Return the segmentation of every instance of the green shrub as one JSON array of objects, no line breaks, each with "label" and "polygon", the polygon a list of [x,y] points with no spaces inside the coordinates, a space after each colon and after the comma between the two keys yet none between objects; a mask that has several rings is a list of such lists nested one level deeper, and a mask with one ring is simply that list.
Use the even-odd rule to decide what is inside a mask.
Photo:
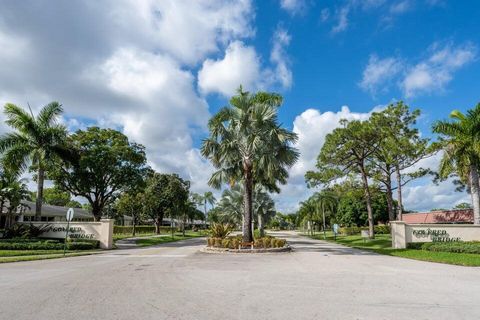
[{"label": "green shrub", "polygon": [[[89,239],[68,239],[69,244],[70,243],[89,243],[95,250],[95,248],[99,248],[100,242],[99,240]],[[67,244],[68,247],[68,242]]]},{"label": "green shrub", "polygon": [[[343,227],[339,228],[339,233],[342,235],[347,235],[345,236],[352,235],[357,235],[361,233],[361,230],[367,230],[370,228],[366,227],[359,227],[353,226],[351,227]],[[390,234],[390,226],[384,225],[376,225],[375,224],[374,229],[375,234]]]},{"label": "green shrub", "polygon": [[63,249],[64,244],[59,242],[47,242],[43,241],[27,242],[23,241],[19,242],[6,242],[2,241],[0,244],[0,250],[59,250]]},{"label": "green shrub", "polygon": [[420,242],[415,242],[413,243],[408,243],[407,246],[408,249],[415,249],[420,250],[418,249],[423,249],[423,245],[428,243]]},{"label": "green shrub", "polygon": [[4,238],[37,238],[45,232],[50,228],[49,224],[38,225],[22,223],[17,223],[5,231]]},{"label": "green shrub", "polygon": [[211,236],[215,238],[219,238],[223,239],[227,237],[233,230],[234,229],[233,226],[227,223],[228,224],[218,223],[213,223],[210,229]]},{"label": "green shrub", "polygon": [[68,242],[67,245],[67,249],[70,250],[92,250],[98,247],[97,246],[95,243],[91,242],[85,242],[80,241],[76,242]]},{"label": "green shrub", "polygon": [[[116,234],[132,234],[133,232],[133,226],[114,226],[114,230],[113,233]],[[140,226],[136,226],[136,233],[142,234],[143,233],[154,233],[155,231],[155,226],[151,225],[142,225]],[[160,228],[160,232],[163,233],[167,233],[171,232],[171,227],[165,226],[161,226]]]},{"label": "green shrub", "polygon": [[480,242],[434,242],[430,243],[425,243],[422,247],[423,251],[424,250],[439,252],[465,253],[476,254],[480,254]]}]

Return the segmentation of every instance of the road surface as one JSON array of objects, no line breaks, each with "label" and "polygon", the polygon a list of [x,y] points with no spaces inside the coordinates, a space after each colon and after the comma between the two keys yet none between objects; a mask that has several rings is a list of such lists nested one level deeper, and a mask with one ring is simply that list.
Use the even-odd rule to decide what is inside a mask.
[{"label": "road surface", "polygon": [[97,255],[50,260],[0,264],[0,319],[10,320],[119,319],[199,319],[203,320],[228,319],[409,319],[456,319],[480,319],[480,269],[431,263],[373,254],[299,236],[293,233],[282,233],[295,249],[292,253],[269,254],[212,254],[198,252],[204,244],[204,239],[192,239],[151,248],[119,250]]}]

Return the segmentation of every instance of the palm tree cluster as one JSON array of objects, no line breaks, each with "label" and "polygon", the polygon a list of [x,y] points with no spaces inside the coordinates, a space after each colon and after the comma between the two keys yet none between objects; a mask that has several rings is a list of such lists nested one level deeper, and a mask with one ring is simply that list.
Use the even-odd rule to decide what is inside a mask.
[{"label": "palm tree cluster", "polygon": [[443,180],[453,174],[457,176],[463,184],[467,185],[471,196],[474,215],[474,224],[480,224],[480,185],[479,181],[480,159],[480,102],[475,108],[468,110],[465,114],[455,109],[450,115],[451,121],[446,120],[434,122],[433,131],[440,135],[439,144],[444,151],[439,170],[439,175]]},{"label": "palm tree cluster", "polygon": [[231,98],[229,106],[223,108],[209,120],[210,136],[203,140],[201,151],[203,156],[209,159],[217,170],[209,180],[209,184],[217,189],[227,185],[233,186],[238,183],[242,183],[244,188],[243,211],[243,242],[253,242],[253,235],[251,227],[253,216],[253,194],[255,185],[260,185],[272,192],[279,192],[278,183],[285,184],[288,176],[288,169],[297,161],[299,154],[292,146],[297,141],[297,135],[281,126],[278,121],[277,113],[283,98],[277,94],[262,92],[253,94],[245,91],[240,87],[237,94]]},{"label": "palm tree cluster", "polygon": [[[231,225],[240,226],[244,227],[244,202],[245,190],[243,186],[238,183],[230,188],[223,191],[221,199],[219,201],[215,211],[219,213],[215,217],[211,217],[218,222],[227,223]],[[253,206],[252,204],[254,215],[252,221],[252,225],[256,225],[261,238],[265,235],[265,225],[276,215],[275,204],[271,196],[264,188],[259,185],[256,185],[252,196]]]},{"label": "palm tree cluster", "polygon": [[317,226],[321,226],[324,234],[324,238],[326,238],[327,219],[334,215],[337,207],[338,201],[336,194],[327,190],[323,190],[315,193],[305,201],[300,203],[300,207],[298,213],[301,222],[310,234],[313,235]]}]

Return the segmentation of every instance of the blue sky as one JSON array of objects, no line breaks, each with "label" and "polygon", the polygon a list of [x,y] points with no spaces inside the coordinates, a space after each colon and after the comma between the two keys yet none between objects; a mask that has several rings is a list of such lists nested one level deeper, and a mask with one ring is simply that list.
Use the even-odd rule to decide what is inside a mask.
[{"label": "blue sky", "polygon": [[[423,110],[418,126],[424,136],[430,136],[431,121],[446,117],[453,108],[465,111],[479,102],[480,1],[416,0],[353,0],[331,1],[295,0],[236,1],[232,0],[204,1],[164,0],[108,0],[93,4],[88,1],[7,1],[0,2],[0,62],[0,103],[11,102],[24,106],[29,102],[35,110],[54,99],[63,103],[66,112],[62,120],[72,131],[92,124],[120,129],[132,139],[145,145],[151,165],[160,172],[177,172],[192,182],[193,191],[208,191],[207,182],[213,168],[199,153],[200,140],[208,134],[206,126],[209,117],[225,104],[240,84],[250,90],[269,90],[281,93],[285,99],[279,116],[284,125],[299,134],[298,148],[302,154],[298,163],[291,169],[289,182],[275,198],[278,210],[294,211],[298,203],[312,193],[304,184],[303,174],[314,167],[316,157],[327,134],[337,126],[340,119],[367,119],[372,110],[401,99],[411,106]],[[404,189],[407,209],[427,210],[433,207],[450,207],[469,199],[467,194],[455,192],[450,180],[436,186],[429,179],[422,179]],[[421,165],[436,169],[440,155],[424,160]],[[3,124],[0,133],[8,130]]]}]

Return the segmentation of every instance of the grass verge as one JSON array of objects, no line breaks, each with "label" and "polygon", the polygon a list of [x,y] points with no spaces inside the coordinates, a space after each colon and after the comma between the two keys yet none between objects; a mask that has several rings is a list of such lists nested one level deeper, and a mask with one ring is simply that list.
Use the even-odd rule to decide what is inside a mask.
[{"label": "grass verge", "polygon": [[[418,260],[441,263],[465,266],[480,266],[480,254],[455,253],[449,252],[436,252],[424,250],[410,249],[395,249],[391,248],[391,235],[377,234],[373,240],[364,240],[360,235],[344,236],[337,236],[336,240],[331,232],[328,231],[326,241],[335,242],[346,246],[359,249],[368,250],[381,254]],[[318,234],[310,237],[320,240],[324,240],[323,234]]]},{"label": "grass verge", "polygon": [[[59,258],[63,258],[63,250],[4,250],[0,250],[0,263],[26,261],[41,260]],[[76,256],[89,255],[97,253],[102,250],[96,250],[92,251],[67,251],[65,257],[71,257]]]},{"label": "grass verge", "polygon": [[137,246],[141,247],[150,246],[166,243],[178,241],[197,237],[203,237],[207,234],[204,232],[194,232],[190,231],[185,233],[185,237],[180,233],[175,233],[173,237],[170,235],[165,234],[164,236],[158,237],[154,237],[139,239],[136,242]]}]

